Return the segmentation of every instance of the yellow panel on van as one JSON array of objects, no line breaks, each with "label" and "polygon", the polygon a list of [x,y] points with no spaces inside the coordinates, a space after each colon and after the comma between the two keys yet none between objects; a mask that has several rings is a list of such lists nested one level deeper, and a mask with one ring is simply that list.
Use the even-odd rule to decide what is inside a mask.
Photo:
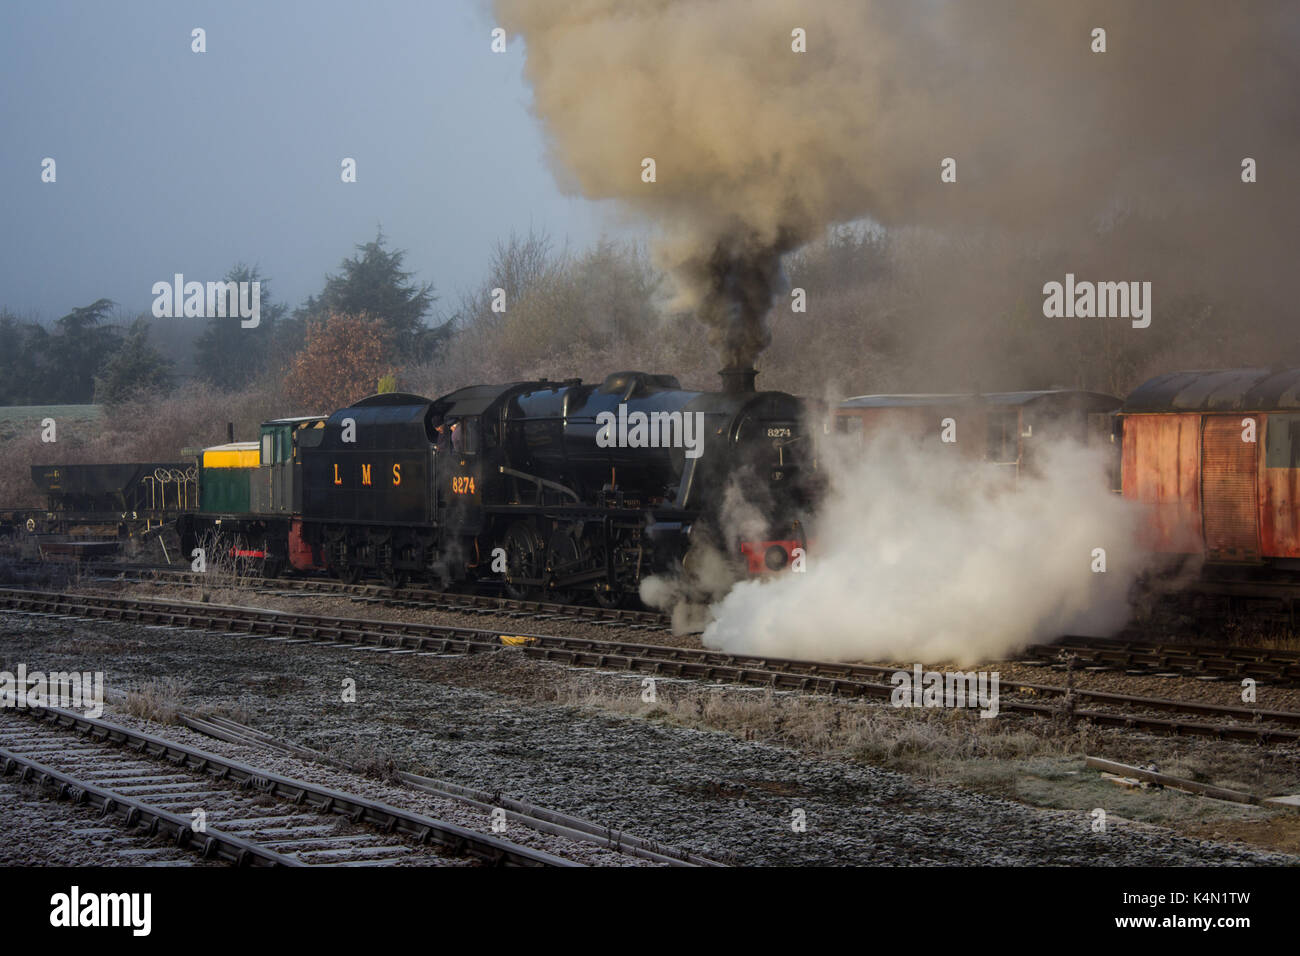
[{"label": "yellow panel on van", "polygon": [[208,468],[257,468],[260,463],[260,445],[256,442],[237,442],[206,448],[203,452],[203,467]]}]

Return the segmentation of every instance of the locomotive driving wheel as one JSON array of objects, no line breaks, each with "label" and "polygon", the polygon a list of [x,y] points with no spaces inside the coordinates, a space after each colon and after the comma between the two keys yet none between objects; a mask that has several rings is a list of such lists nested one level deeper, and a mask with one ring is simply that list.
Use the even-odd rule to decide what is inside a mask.
[{"label": "locomotive driving wheel", "polygon": [[[611,609],[620,607],[625,603],[626,593],[619,581],[616,568],[615,578],[612,582],[607,576],[597,579],[593,584],[588,585],[590,596],[599,606]],[[590,565],[594,568],[602,568],[606,566],[606,545],[596,533],[592,532],[586,537],[586,547],[588,552]]]},{"label": "locomotive driving wheel", "polygon": [[547,599],[560,603],[568,603],[578,597],[578,592],[572,588],[554,586],[555,580],[579,573],[583,567],[583,557],[580,543],[574,534],[562,528],[557,528],[552,532],[546,550]]},{"label": "locomotive driving wheel", "polygon": [[408,580],[409,576],[407,570],[401,570],[388,567],[381,567],[380,572],[381,579],[386,586],[393,589],[404,587]]},{"label": "locomotive driving wheel", "polygon": [[535,599],[540,592],[539,583],[545,568],[545,548],[531,525],[524,521],[516,521],[507,529],[502,543],[506,553],[506,569],[504,573],[504,582],[506,593],[515,600]]}]

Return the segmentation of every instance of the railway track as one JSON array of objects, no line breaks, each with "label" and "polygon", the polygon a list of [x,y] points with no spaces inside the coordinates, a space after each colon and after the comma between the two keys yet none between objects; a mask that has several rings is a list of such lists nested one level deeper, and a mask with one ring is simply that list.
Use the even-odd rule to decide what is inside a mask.
[{"label": "railway track", "polygon": [[[670,616],[656,611],[512,599],[502,595],[449,591],[411,584],[394,589],[378,583],[349,584],[324,576],[296,576],[269,578],[240,574],[232,586],[245,587],[255,592],[286,595],[311,593],[338,594],[359,601],[393,606],[540,620],[579,620],[593,624],[651,631],[671,629]],[[1197,601],[1221,601],[1258,616],[1276,605],[1282,610],[1265,616],[1294,626],[1300,606],[1300,580],[1241,580],[1212,578],[1197,582],[1166,597]],[[141,583],[154,581],[192,587],[213,586],[212,576],[177,569],[173,566],[87,559],[77,565],[86,572],[116,575],[108,580],[127,580]],[[1227,669],[1206,672],[1228,676]],[[1185,648],[1191,645],[1167,645]]]},{"label": "railway track", "polygon": [[[357,601],[394,606],[532,620],[568,620],[632,630],[668,630],[671,618],[662,613],[643,610],[513,599],[503,596],[455,592],[415,586],[392,588],[379,584],[349,584],[324,577],[283,577],[279,578],[239,577],[237,585],[256,593],[285,595],[318,593],[345,596]],[[138,583],[162,582],[190,587],[218,587],[211,575],[148,566],[136,568],[126,568],[110,580],[126,580]],[[115,568],[110,566],[101,570],[111,574]]]},{"label": "railway track", "polygon": [[[377,620],[338,619],[261,609],[164,600],[50,593],[0,589],[0,608],[22,613],[210,630],[277,641],[367,647],[399,653],[466,654],[498,652],[505,645],[517,647],[527,657],[571,665],[846,697],[890,699],[896,689],[887,679],[898,670],[892,666],[750,657],[661,645],[547,635],[503,634],[496,630]],[[1265,743],[1292,743],[1300,739],[1300,714],[1100,692],[1009,680],[1001,685],[1001,711],[1040,717],[1087,720],[1099,725]],[[1080,702],[1113,709],[1080,708]],[[1055,703],[1040,703],[1038,698],[1054,699]]]},{"label": "railway track", "polygon": [[573,866],[571,861],[450,823],[275,773],[122,726],[54,707],[0,710],[0,774],[35,783],[57,799],[68,799],[148,840],[168,840],[203,857],[242,866],[445,865],[470,862],[519,866]]},{"label": "railway track", "polygon": [[[1210,680],[1250,678],[1280,687],[1300,687],[1300,652],[1210,644],[1175,643],[1065,636],[1054,642],[1030,645],[1019,656],[1024,663],[1058,665],[1062,651],[1074,655],[1078,667],[1094,671],[1113,670],[1132,675],[1180,675]],[[380,584],[348,584],[328,578],[310,577],[274,578],[242,577],[237,583],[255,593],[276,595],[337,594],[362,603],[469,614],[513,620],[576,621],[608,627],[651,632],[671,630],[671,617],[660,612],[510,599],[503,596],[451,592],[419,587],[390,588]],[[213,586],[211,576],[151,565],[110,565],[108,569],[123,568],[111,581],[163,582],[190,587]],[[1218,589],[1255,595],[1262,586],[1254,582],[1205,582],[1206,593],[1219,593]],[[1264,590],[1294,592],[1300,599],[1300,582],[1270,583]]]},{"label": "railway track", "polygon": [[1049,644],[1035,644],[1025,649],[1020,656],[1028,663],[1058,664],[1064,655],[1074,656],[1074,666],[1095,670],[1113,670],[1136,675],[1180,675],[1212,680],[1238,680],[1249,678],[1276,686],[1300,687],[1300,652],[1212,644],[1160,643],[1067,636]]},{"label": "railway track", "polygon": [[[670,866],[697,866],[718,867],[726,864],[628,833],[599,825],[577,817],[492,793],[403,771],[397,771],[396,775],[406,786],[471,806],[485,815],[499,808],[507,821],[568,839],[592,843],[616,852]],[[223,717],[183,711],[179,715],[181,723],[193,730],[229,742],[273,749],[292,756],[352,772],[360,772],[357,768],[315,750],[284,741]]]},{"label": "railway track", "polygon": [[[1201,643],[1197,644],[1065,636],[1051,643],[1030,645],[1019,655],[1026,663],[1057,664],[1062,652],[1075,655],[1078,666],[1093,670],[1116,670],[1132,675],[1180,675],[1208,679],[1252,679],[1283,687],[1300,687],[1300,652]],[[376,584],[350,585],[329,579],[307,578],[285,579],[252,578],[245,581],[255,593],[272,594],[335,593],[358,601],[398,607],[404,606],[517,620],[556,621],[572,620],[630,630],[665,631],[671,628],[670,616],[657,612],[515,600],[504,597],[454,593],[422,588],[391,588]],[[137,572],[136,581],[161,581],[195,587],[212,583],[199,573],[150,568]]]}]

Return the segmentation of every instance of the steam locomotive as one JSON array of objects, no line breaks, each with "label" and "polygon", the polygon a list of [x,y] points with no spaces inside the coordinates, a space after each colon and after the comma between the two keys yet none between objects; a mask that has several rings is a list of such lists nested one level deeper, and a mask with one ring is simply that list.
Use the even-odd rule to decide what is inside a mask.
[{"label": "steam locomotive", "polygon": [[[499,581],[511,596],[619,604],[636,595],[642,578],[679,570],[706,548],[724,557],[738,576],[779,572],[806,543],[804,525],[816,492],[816,468],[803,401],[786,393],[754,391],[754,370],[728,369],[721,392],[684,391],[673,376],[628,371],[611,374],[600,383],[536,381],[466,387],[434,400],[407,393],[377,394],[327,416],[281,419],[263,423],[259,440],[204,448],[199,461],[199,508],[177,519],[184,554],[215,540],[217,553],[257,562],[263,571],[327,569],[349,583],[371,574],[396,587],[415,574],[448,586],[466,582]],[[728,516],[743,510],[743,522]]]}]

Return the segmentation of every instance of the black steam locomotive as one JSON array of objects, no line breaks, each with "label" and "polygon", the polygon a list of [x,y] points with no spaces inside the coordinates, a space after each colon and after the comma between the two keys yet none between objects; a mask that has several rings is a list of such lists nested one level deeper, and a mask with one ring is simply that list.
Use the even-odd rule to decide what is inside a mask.
[{"label": "black steam locomotive", "polygon": [[540,381],[466,387],[435,400],[404,393],[377,394],[324,418],[283,419],[263,424],[260,442],[206,448],[200,463],[200,509],[177,523],[186,552],[214,533],[237,556],[261,561],[268,570],[326,568],[350,582],[372,573],[397,586],[416,574],[448,586],[460,582],[499,581],[512,596],[568,600],[590,597],[610,605],[636,595],[640,580],[653,573],[677,570],[696,549],[711,548],[731,562],[737,574],[779,571],[805,543],[803,521],[814,494],[816,466],[801,400],[785,393],[753,391],[753,370],[727,370],[721,392],[687,391],[671,376],[632,372],[613,373],[599,384]]}]

